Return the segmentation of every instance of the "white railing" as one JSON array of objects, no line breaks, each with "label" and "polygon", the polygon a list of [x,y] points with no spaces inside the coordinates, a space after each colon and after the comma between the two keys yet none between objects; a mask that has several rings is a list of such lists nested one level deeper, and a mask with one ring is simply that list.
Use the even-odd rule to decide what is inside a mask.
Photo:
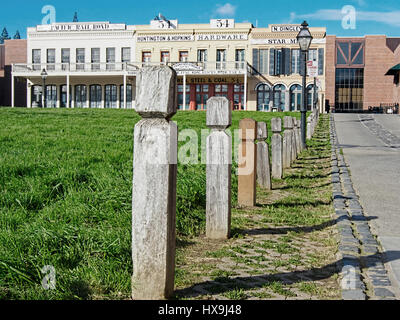
[{"label": "white railing", "polygon": [[251,72],[251,68],[247,62],[243,61],[219,61],[210,62],[205,62],[139,62],[123,63],[119,62],[113,63],[65,63],[43,64],[13,64],[13,73],[33,73],[40,74],[44,68],[49,75],[53,73],[62,73],[66,72],[73,73],[95,73],[118,72],[123,72],[125,71],[134,72],[147,65],[153,66],[160,65],[168,65],[175,69],[178,72],[185,72],[193,74],[244,74],[247,72]]},{"label": "white railing", "polygon": [[126,63],[117,62],[115,63],[65,63],[43,64],[13,64],[13,72],[22,73],[40,73],[44,68],[48,74],[54,73],[71,72],[110,72],[129,71],[133,71],[138,70],[132,64]]}]

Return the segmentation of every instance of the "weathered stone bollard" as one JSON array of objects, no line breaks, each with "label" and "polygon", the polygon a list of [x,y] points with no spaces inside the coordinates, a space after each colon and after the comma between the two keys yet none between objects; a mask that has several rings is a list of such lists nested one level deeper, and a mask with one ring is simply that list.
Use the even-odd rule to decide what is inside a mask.
[{"label": "weathered stone bollard", "polygon": [[284,118],[284,130],[285,128],[283,139],[283,167],[284,169],[289,168],[291,167],[292,159],[292,131],[293,127],[292,118],[287,116],[285,117]]},{"label": "weathered stone bollard", "polygon": [[231,220],[231,190],[232,146],[232,137],[228,135],[225,131],[232,123],[232,112],[227,98],[223,97],[212,97],[207,102],[207,126],[212,130],[207,139],[207,196],[206,205],[206,237],[212,239],[228,239],[230,236]]},{"label": "weathered stone bollard", "polygon": [[273,134],[271,140],[271,146],[272,168],[272,177],[276,179],[282,179],[283,173],[283,145],[281,133],[282,129],[282,118],[274,118],[270,120]]},{"label": "weathered stone bollard", "polygon": [[177,77],[176,73],[172,68],[165,66],[157,67],[145,67],[139,71],[137,78],[137,97],[136,110],[143,119],[135,125],[134,136],[134,157],[132,223],[132,251],[133,265],[132,288],[132,298],[136,300],[158,300],[171,297],[174,290],[176,226],[176,193],[178,130],[176,124],[169,119],[176,113],[176,85]]},{"label": "weathered stone bollard", "polygon": [[292,149],[291,147],[292,154],[291,156],[292,160],[292,164],[297,158],[298,153],[297,151],[296,134],[297,119],[294,117],[292,117]]},{"label": "weathered stone bollard", "polygon": [[307,136],[306,134],[307,139],[311,139],[312,137],[312,131],[311,133],[312,127],[312,119],[310,115],[308,118],[307,116]]},{"label": "weathered stone bollard", "polygon": [[256,179],[257,157],[257,151],[255,143],[257,132],[257,122],[252,119],[244,119],[240,121],[240,126],[241,134],[240,132],[241,143],[239,146],[239,150],[238,189],[238,204],[242,206],[256,206],[256,191],[257,183]]},{"label": "weathered stone bollard", "polygon": [[260,186],[268,190],[272,190],[271,177],[271,169],[268,143],[265,141],[268,137],[268,133],[267,124],[264,122],[258,122],[257,127],[258,128],[257,133],[257,141],[258,139],[257,148],[257,181]]},{"label": "weathered stone bollard", "polygon": [[297,154],[298,156],[300,154],[302,150],[301,149],[301,121],[295,118],[294,123],[295,127],[294,128],[296,144],[296,148]]}]

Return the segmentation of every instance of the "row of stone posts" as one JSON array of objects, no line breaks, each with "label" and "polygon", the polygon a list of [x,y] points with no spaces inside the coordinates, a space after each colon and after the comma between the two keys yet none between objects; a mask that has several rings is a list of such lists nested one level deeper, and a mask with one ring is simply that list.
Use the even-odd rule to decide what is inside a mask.
[{"label": "row of stone posts", "polygon": [[[177,99],[176,88],[177,76],[175,71],[167,66],[149,66],[139,70],[137,78],[137,98],[136,111],[143,118],[135,125],[134,136],[134,162],[132,212],[132,258],[133,262],[132,297],[137,300],[157,300],[171,297],[174,290],[176,226],[176,202],[178,129],[175,123],[170,120],[176,112]],[[300,121],[292,117],[285,117],[283,123],[285,130],[282,138],[282,118],[272,118],[271,125],[273,134],[271,138],[271,158],[269,153],[267,124],[250,119],[245,119],[240,122],[240,136],[238,174],[238,204],[242,206],[255,206],[257,181],[262,188],[272,189],[271,178],[282,179],[283,170],[289,168],[301,151]],[[231,215],[232,137],[225,131],[232,125],[232,112],[226,97],[213,97],[207,101],[207,125],[211,130],[206,143],[207,156],[206,201],[206,236],[211,239],[226,239],[230,238]]]},{"label": "row of stone posts", "polygon": [[319,121],[320,115],[319,109],[317,108],[315,108],[311,115],[307,118],[307,139],[311,139],[314,135],[316,127]]}]

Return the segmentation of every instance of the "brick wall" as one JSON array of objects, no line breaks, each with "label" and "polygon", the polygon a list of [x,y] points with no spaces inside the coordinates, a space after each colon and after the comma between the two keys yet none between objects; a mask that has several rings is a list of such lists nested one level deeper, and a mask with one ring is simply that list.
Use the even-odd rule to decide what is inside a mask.
[{"label": "brick wall", "polygon": [[[0,106],[11,106],[11,84],[12,78],[11,74],[12,70],[12,64],[17,63],[27,63],[27,40],[23,39],[16,40],[5,40],[4,46],[5,48],[4,65],[4,75],[0,82],[0,90],[2,91],[2,95],[0,97]],[[15,79],[15,106],[26,106],[26,80],[20,79]]]},{"label": "brick wall", "polygon": [[335,69],[336,71],[335,64],[335,54],[336,40],[336,36],[326,36],[326,68],[325,73],[326,77],[325,82],[326,80],[326,95],[325,99],[329,101],[330,106],[334,106],[335,102]]},{"label": "brick wall", "polygon": [[365,36],[365,43],[366,48],[365,57],[364,84],[364,109],[368,109],[369,106],[378,106],[382,103],[393,103],[393,83],[394,77],[385,75],[389,69],[395,65],[395,56],[391,50],[386,46],[386,36]]}]

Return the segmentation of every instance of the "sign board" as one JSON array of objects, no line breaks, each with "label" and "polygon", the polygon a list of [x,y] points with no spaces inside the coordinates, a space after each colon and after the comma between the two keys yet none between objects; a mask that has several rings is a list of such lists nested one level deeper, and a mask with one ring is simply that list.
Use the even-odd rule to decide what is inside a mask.
[{"label": "sign board", "polygon": [[111,24],[108,22],[92,22],[90,23],[55,23],[47,25],[40,25],[36,28],[38,32],[43,31],[65,32],[80,31],[98,31],[121,30],[126,30],[126,24]]},{"label": "sign board", "polygon": [[235,41],[240,40],[238,41],[244,40],[248,40],[248,35],[246,34],[197,34],[196,37],[196,41]]},{"label": "sign board", "polygon": [[318,76],[318,62],[316,61],[308,61],[307,64],[307,73],[309,77],[313,77],[313,78]]},{"label": "sign board", "polygon": [[300,32],[301,28],[301,26],[297,25],[272,25],[271,28],[271,32],[279,33],[280,32],[292,33],[296,32],[296,33]]},{"label": "sign board", "polygon": [[193,41],[194,41],[194,37],[195,36],[187,34],[189,35],[169,35],[143,36],[137,36],[137,42],[170,42],[170,41],[174,42]]},{"label": "sign board", "polygon": [[235,20],[233,19],[212,19],[211,21],[210,19],[210,24],[211,28],[223,29],[226,28],[234,28],[235,26]]},{"label": "sign board", "polygon": [[295,45],[298,43],[297,39],[283,38],[278,39],[276,38],[271,39],[265,38],[267,39],[251,39],[251,44],[256,45]]}]

